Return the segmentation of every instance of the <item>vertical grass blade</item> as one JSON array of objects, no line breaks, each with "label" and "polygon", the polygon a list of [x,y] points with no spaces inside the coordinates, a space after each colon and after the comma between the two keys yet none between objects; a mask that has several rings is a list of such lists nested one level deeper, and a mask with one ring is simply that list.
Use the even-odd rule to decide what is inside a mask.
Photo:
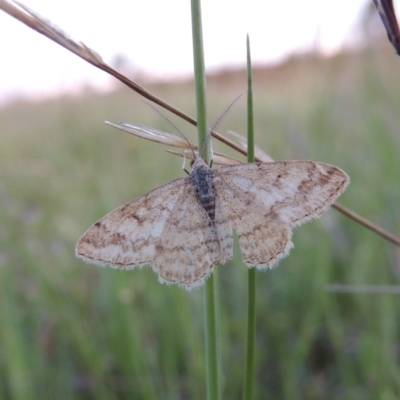
[{"label": "vertical grass blade", "polygon": [[[207,400],[216,400],[220,399],[220,383],[219,374],[220,366],[218,331],[218,303],[217,280],[216,273],[207,280],[204,293],[205,317],[205,331],[207,392]],[[194,60],[194,69],[196,92],[197,122],[198,141],[199,149],[202,149],[205,145],[203,156],[206,162],[209,162],[211,157],[211,148],[210,143],[205,143],[207,135],[206,89],[203,43],[200,0],[191,0],[192,24],[192,29]]]},{"label": "vertical grass blade", "polygon": [[[255,304],[256,294],[256,268],[252,268],[248,270],[248,299],[247,322],[246,355],[244,391],[243,400],[249,400],[253,398],[254,378],[254,357],[255,337],[256,315],[256,308]],[[247,126],[248,162],[254,162],[255,158],[254,145],[254,127],[253,110],[252,81],[251,60],[249,36],[247,34],[247,81],[248,85],[247,96]]]},{"label": "vertical grass blade", "polygon": [[[203,46],[201,14],[200,0],[191,0],[192,20],[193,53],[194,57],[194,69],[196,93],[197,128],[199,150],[201,149],[207,136],[207,120],[206,97],[206,80],[205,76],[204,53]],[[210,146],[207,142],[204,154],[204,158],[206,162],[210,161]]]},{"label": "vertical grass blade", "polygon": [[218,400],[221,398],[220,377],[220,356],[218,335],[219,331],[218,305],[218,289],[217,291],[218,280],[217,275],[214,274],[207,280],[205,288],[204,307],[205,305],[205,332],[206,338],[205,342],[206,346],[206,367],[207,389],[207,400]]}]

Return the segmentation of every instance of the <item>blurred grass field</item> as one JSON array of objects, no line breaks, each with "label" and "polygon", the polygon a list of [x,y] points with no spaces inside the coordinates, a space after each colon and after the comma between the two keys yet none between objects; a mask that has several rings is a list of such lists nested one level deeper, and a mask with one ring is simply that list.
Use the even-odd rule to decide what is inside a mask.
[{"label": "blurred grass field", "polygon": [[[86,265],[74,257],[74,244],[91,224],[118,206],[170,180],[184,176],[181,159],[166,154],[163,147],[133,137],[103,124],[103,120],[124,120],[172,132],[171,127],[134,93],[122,88],[110,94],[89,93],[79,98],[66,97],[40,102],[18,101],[0,110],[0,398],[18,400],[41,399],[205,399],[205,369],[203,334],[203,290],[188,291],[159,284],[156,275],[148,268],[127,272]],[[400,399],[400,296],[386,294],[342,294],[325,291],[327,283],[397,285],[400,277],[400,251],[396,247],[333,210],[317,220],[294,230],[294,250],[276,269],[258,274],[256,357],[256,399]],[[400,232],[400,61],[385,42],[384,47],[369,48],[358,54],[345,53],[328,60],[312,56],[294,58],[279,68],[254,71],[256,143],[276,159],[311,159],[341,166],[351,177],[351,184],[339,202],[399,236]],[[241,399],[245,350],[247,273],[239,258],[219,269],[223,390],[225,399]],[[231,72],[209,80],[208,101],[210,118],[216,118],[235,97],[246,90],[244,73]],[[194,116],[194,87],[190,82],[149,87],[154,93]],[[222,133],[229,129],[246,133],[245,99],[241,99],[226,116],[218,130]],[[182,130],[194,139],[195,129],[178,120]],[[235,155],[214,141],[214,148]]]}]

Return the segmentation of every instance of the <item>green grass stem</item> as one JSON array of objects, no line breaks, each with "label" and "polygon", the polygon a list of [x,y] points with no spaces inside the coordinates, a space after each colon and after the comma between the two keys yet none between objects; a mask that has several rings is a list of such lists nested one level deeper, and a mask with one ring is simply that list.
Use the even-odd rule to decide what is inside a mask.
[{"label": "green grass stem", "polygon": [[[252,268],[248,270],[248,290],[247,313],[247,326],[246,349],[245,377],[244,388],[244,400],[249,400],[253,398],[254,378],[254,359],[255,339],[256,317],[256,268]],[[247,158],[248,162],[254,162],[255,158],[254,143],[254,127],[253,104],[252,81],[252,76],[251,57],[249,36],[247,34],[247,39],[246,43],[247,47],[247,132],[248,154]]]},{"label": "green grass stem", "polygon": [[[217,276],[211,276],[206,283],[204,294],[205,320],[205,328],[206,364],[207,400],[216,400],[220,399],[220,385],[219,372],[220,368],[219,363],[218,316]],[[198,141],[199,149],[203,150],[203,154],[201,154],[208,163],[211,157],[211,148],[210,143],[205,143],[207,136],[206,88],[202,29],[200,0],[191,0],[192,20],[192,27],[194,62],[194,69],[196,93],[197,125]]]}]

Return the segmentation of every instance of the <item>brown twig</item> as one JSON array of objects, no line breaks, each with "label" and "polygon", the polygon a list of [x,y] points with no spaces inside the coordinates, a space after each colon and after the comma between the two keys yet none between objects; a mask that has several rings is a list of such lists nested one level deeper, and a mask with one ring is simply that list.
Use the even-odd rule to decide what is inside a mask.
[{"label": "brown twig", "polygon": [[[133,81],[121,74],[103,61],[99,54],[87,47],[84,43],[75,41],[59,28],[52,23],[24,5],[16,1],[13,4],[6,0],[0,0],[0,9],[32,29],[38,32],[57,43],[94,66],[108,73],[142,96],[190,123],[196,125],[196,120],[179,109],[164,101]],[[359,223],[400,247],[400,238],[388,232],[352,211],[336,203],[332,206],[355,221]],[[242,154],[247,155],[246,149],[225,137],[217,132],[213,131],[212,136]],[[379,5],[385,4],[389,6],[390,11],[391,0],[374,0],[379,12]],[[398,26],[394,33],[395,38],[397,41]],[[393,35],[388,37],[394,46],[392,39]],[[384,21],[385,27],[390,26]]]},{"label": "brown twig", "polygon": [[397,54],[400,55],[400,32],[399,27],[397,21],[396,15],[392,0],[374,0],[375,5],[380,16],[387,33],[388,39],[395,49]]},{"label": "brown twig", "polygon": [[400,238],[382,228],[363,217],[349,209],[337,203],[336,203],[331,206],[336,209],[348,217],[356,221],[360,224],[371,230],[396,245],[400,247]]}]

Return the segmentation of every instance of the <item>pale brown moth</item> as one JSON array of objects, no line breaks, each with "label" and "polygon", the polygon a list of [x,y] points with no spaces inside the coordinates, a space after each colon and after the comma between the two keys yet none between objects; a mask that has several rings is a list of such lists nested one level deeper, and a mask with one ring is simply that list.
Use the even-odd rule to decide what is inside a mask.
[{"label": "pale brown moth", "polygon": [[116,209],[91,226],[78,242],[76,248],[76,255],[87,262],[102,266],[110,266],[119,269],[130,269],[147,265],[152,267],[161,282],[178,284],[187,289],[202,285],[217,264],[223,264],[233,258],[233,229],[237,233],[243,260],[249,267],[264,269],[273,267],[279,260],[287,255],[293,246],[291,239],[293,227],[320,216],[341,195],[350,181],[348,175],[337,167],[314,161],[280,161],[276,162],[243,164],[222,167],[216,170],[209,168],[201,157],[195,157],[190,175],[170,182]]}]

